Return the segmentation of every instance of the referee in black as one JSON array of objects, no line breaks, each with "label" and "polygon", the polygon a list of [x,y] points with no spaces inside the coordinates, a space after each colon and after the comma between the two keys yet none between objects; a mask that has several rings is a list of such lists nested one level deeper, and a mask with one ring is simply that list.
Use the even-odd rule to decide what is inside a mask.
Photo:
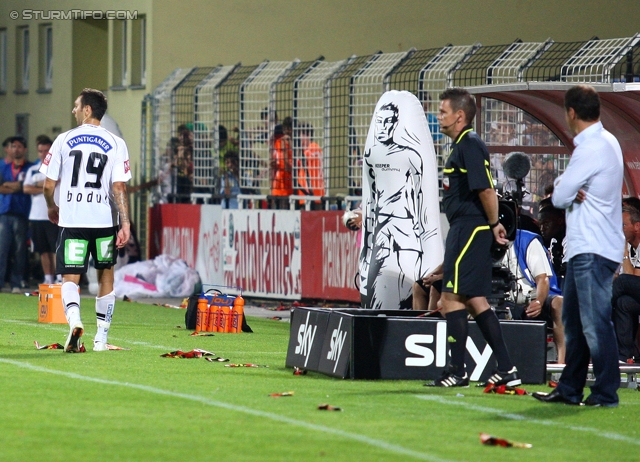
[{"label": "referee in black", "polygon": [[520,386],[521,381],[507,351],[498,319],[485,298],[491,293],[491,279],[492,267],[491,248],[493,240],[502,245],[507,245],[506,231],[498,219],[498,202],[490,170],[490,159],[486,146],[471,126],[476,113],[475,99],[463,88],[449,88],[441,94],[438,119],[441,132],[452,139],[453,147],[445,165],[443,183],[443,205],[450,227],[446,240],[443,268],[442,305],[447,324],[447,342],[451,351],[450,362],[441,377],[426,385],[442,387],[465,387],[469,385],[469,378],[465,370],[466,343],[468,335],[468,313],[473,316],[485,339],[494,352],[499,367],[486,384]]}]

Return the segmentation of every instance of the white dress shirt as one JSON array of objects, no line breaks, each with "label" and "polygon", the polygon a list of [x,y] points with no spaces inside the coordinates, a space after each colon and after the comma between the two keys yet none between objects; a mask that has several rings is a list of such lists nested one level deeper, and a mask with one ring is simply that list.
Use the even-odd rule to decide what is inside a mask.
[{"label": "white dress shirt", "polygon": [[[616,138],[602,126],[600,121],[581,131],[574,139],[575,149],[565,172],[555,180],[552,198],[553,205],[566,210],[567,236],[567,245],[564,257],[565,261],[579,254],[590,253],[596,254],[615,262],[621,262],[624,251],[625,239],[622,230],[622,211],[621,207],[623,176],[623,161],[621,148]],[[586,200],[581,203],[573,201],[581,188],[586,192]]]}]

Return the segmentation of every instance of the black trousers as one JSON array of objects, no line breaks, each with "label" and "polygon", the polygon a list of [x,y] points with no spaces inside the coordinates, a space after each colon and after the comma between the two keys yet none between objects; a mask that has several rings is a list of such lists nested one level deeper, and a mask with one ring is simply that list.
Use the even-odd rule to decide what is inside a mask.
[{"label": "black trousers", "polygon": [[640,353],[635,340],[638,327],[638,321],[640,314],[640,276],[625,274],[621,274],[613,281],[612,300],[612,305],[613,309],[612,316],[618,344],[619,354],[619,359],[625,361],[630,358],[635,357],[640,357]]}]

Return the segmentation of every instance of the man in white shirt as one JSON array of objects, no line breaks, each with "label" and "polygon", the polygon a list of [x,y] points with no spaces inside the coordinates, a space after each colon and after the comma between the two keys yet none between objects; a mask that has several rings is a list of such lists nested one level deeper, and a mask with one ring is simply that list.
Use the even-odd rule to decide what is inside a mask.
[{"label": "man in white shirt", "polygon": [[542,401],[581,405],[590,357],[596,379],[584,404],[595,406],[617,406],[619,401],[617,393],[620,382],[617,345],[613,326],[611,301],[613,276],[622,259],[624,246],[621,205],[623,177],[623,160],[620,145],[614,136],[605,129],[600,121],[600,100],[595,88],[585,85],[571,87],[565,94],[564,103],[567,124],[575,136],[574,141],[575,149],[565,172],[554,182],[553,205],[566,210],[567,244],[565,255],[567,267],[563,291],[563,317],[566,345],[566,364],[556,389],[550,393],[534,393],[534,397]]},{"label": "man in white shirt", "polygon": [[29,218],[30,230],[35,252],[39,253],[44,276],[44,284],[53,284],[55,272],[55,252],[59,229],[57,225],[51,222],[48,218],[47,204],[43,192],[43,188],[46,176],[39,171],[44,159],[49,152],[52,142],[47,135],[39,135],[37,139],[38,160],[26,173],[23,188],[24,193],[32,196]]},{"label": "man in white shirt", "polygon": [[630,206],[623,206],[623,232],[627,243],[619,276],[614,280],[612,292],[613,321],[618,344],[619,360],[625,363],[634,362],[634,358],[639,359],[635,340],[640,312],[640,211]]},{"label": "man in white shirt", "polygon": [[[87,271],[89,254],[93,257],[98,274],[99,290],[95,305],[97,321],[97,330],[93,347],[94,351],[108,350],[107,337],[115,304],[115,293],[113,289],[114,271],[117,255],[116,248],[123,248],[131,236],[126,183],[131,178],[128,151],[124,141],[100,126],[100,122],[107,108],[106,97],[98,90],[84,89],[76,100],[72,112],[79,126],[58,136],[43,162],[41,170],[47,176],[44,187],[49,219],[61,227],[57,250],[57,269],[63,275],[62,298],[66,317],[71,328],[64,348],[65,352],[81,352],[80,339],[84,331],[80,315],[80,300],[78,286],[81,275]],[[57,183],[59,190],[59,205],[53,200]]]}]

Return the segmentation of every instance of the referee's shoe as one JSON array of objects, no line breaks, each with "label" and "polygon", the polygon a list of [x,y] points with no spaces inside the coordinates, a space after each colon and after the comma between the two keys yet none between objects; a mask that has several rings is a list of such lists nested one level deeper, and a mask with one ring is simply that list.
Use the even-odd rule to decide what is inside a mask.
[{"label": "referee's shoe", "polygon": [[521,385],[522,382],[518,375],[517,368],[514,366],[512,369],[506,372],[497,371],[484,383],[480,383],[476,386],[481,387],[486,387],[490,385],[496,386],[506,385],[504,386],[515,387]]},{"label": "referee's shoe", "polygon": [[469,378],[467,373],[465,371],[464,376],[456,376],[453,372],[445,370],[440,378],[437,379],[432,382],[428,382],[423,386],[432,387],[469,387]]}]

